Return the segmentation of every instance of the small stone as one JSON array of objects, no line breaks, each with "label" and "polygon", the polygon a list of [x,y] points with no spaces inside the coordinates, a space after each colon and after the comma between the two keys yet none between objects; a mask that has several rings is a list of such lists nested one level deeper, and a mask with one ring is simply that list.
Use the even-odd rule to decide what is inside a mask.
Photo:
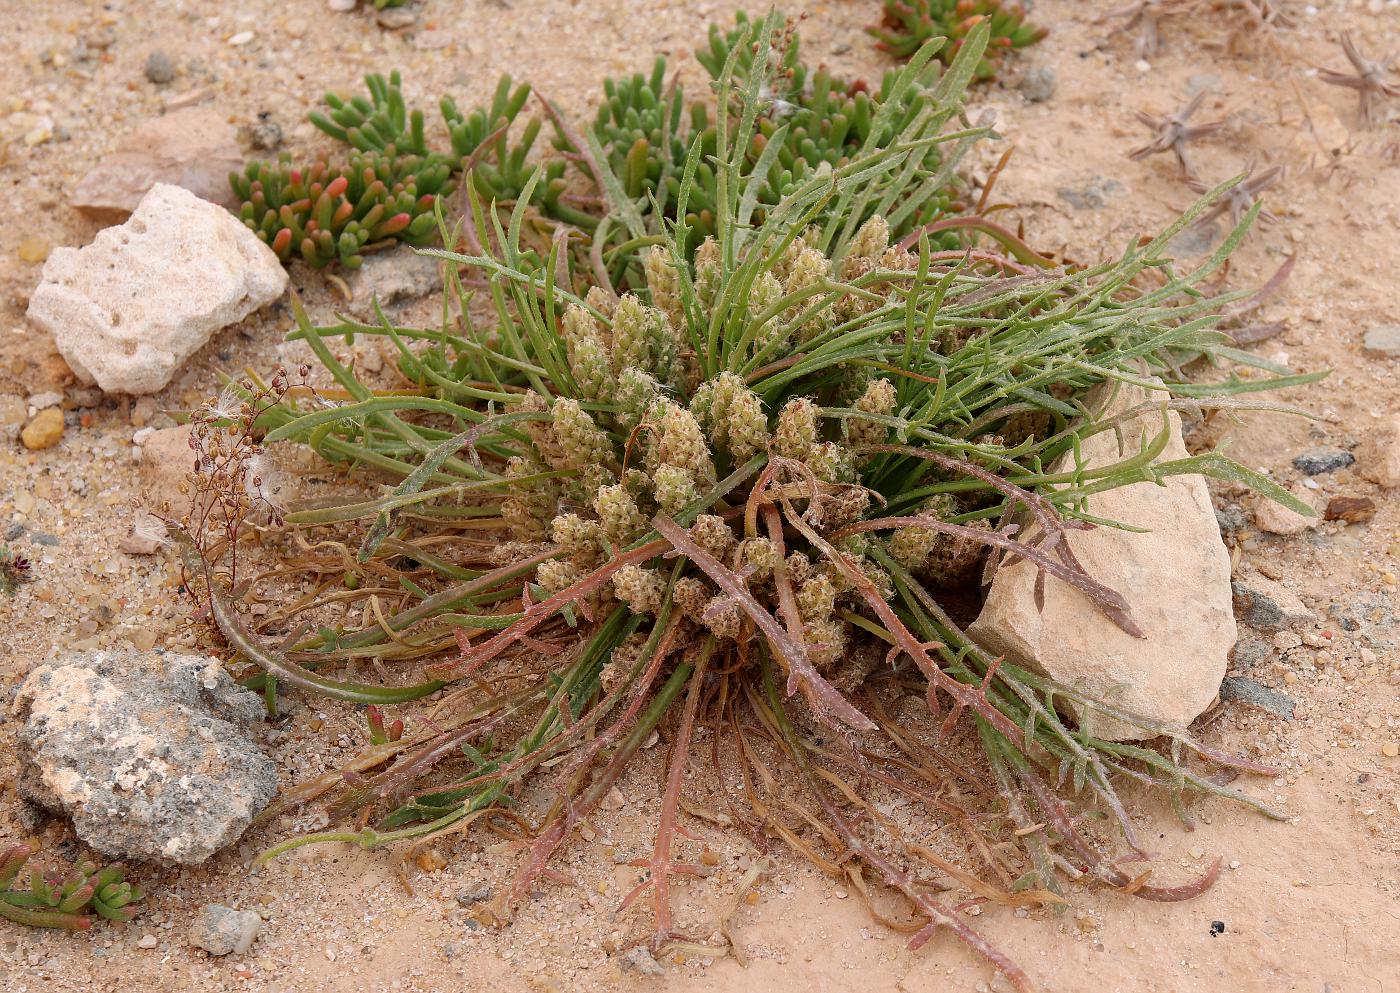
[{"label": "small stone", "polygon": [[1369,356],[1377,358],[1400,358],[1400,325],[1384,325],[1370,329],[1365,335],[1363,341],[1363,351]]},{"label": "small stone", "polygon": [[1324,513],[1325,519],[1331,521],[1343,521],[1350,524],[1364,523],[1373,519],[1378,511],[1376,505],[1371,498],[1338,496],[1330,499]]},{"label": "small stone", "polygon": [[130,418],[132,425],[139,428],[144,427],[155,417],[159,409],[154,399],[150,396],[142,396],[136,400],[132,407]]},{"label": "small stone", "polygon": [[205,108],[189,108],[144,121],[80,181],[70,201],[75,208],[106,222],[117,222],[129,215],[156,184],[166,183],[182,187],[199,197],[231,209],[240,206],[228,182],[229,174],[243,169],[243,155],[234,130],[219,113]]},{"label": "small stone", "polygon": [[214,956],[246,953],[255,941],[262,924],[262,919],[256,912],[238,910],[217,904],[206,904],[201,909],[189,932],[190,943]]},{"label": "small stone", "polygon": [[382,9],[377,12],[376,19],[379,26],[387,30],[400,30],[411,26],[417,19],[417,10],[410,6],[402,6]]},{"label": "small stone", "polygon": [[334,12],[350,12],[356,9],[358,0],[327,0],[327,5],[328,9]]},{"label": "small stone", "polygon": [[1168,243],[1166,247],[1167,252],[1175,256],[1192,258],[1197,257],[1210,250],[1221,233],[1219,227],[1214,221],[1191,224],[1176,234]]},{"label": "small stone", "polygon": [[1257,630],[1270,632],[1277,631],[1289,626],[1310,625],[1316,621],[1316,617],[1295,593],[1283,585],[1251,570],[1232,580],[1231,586],[1236,614],[1242,623]]},{"label": "small stone", "polygon": [[417,299],[442,290],[443,286],[438,260],[429,256],[418,255],[410,246],[399,246],[390,250],[367,255],[360,266],[351,271],[347,281],[354,299],[350,310],[367,318],[373,314],[373,302],[377,299],[381,306],[387,307]]},{"label": "small stone", "polygon": [[1351,466],[1355,461],[1354,455],[1350,452],[1336,448],[1320,447],[1303,452],[1292,459],[1292,465],[1301,472],[1313,476],[1336,471]]},{"label": "small stone", "polygon": [[619,957],[623,971],[631,971],[648,976],[661,976],[665,974],[664,969],[651,953],[645,946],[639,945],[625,951]]},{"label": "small stone", "polygon": [[136,947],[141,949],[148,950],[156,948],[158,944],[158,940],[155,935],[145,934],[136,943]]},{"label": "small stone", "polygon": [[44,267],[43,280],[30,297],[28,317],[52,334],[59,351],[82,383],[95,383],[108,393],[147,394],[162,390],[182,364],[218,331],[282,296],[288,277],[272,250],[227,211],[177,186],[158,183],[143,199],[128,223],[101,231],[86,248],[56,248]]},{"label": "small stone", "polygon": [[465,907],[480,903],[490,899],[492,894],[492,889],[489,883],[482,881],[464,891],[459,892],[455,898],[458,904]]},{"label": "small stone", "polygon": [[[1306,516],[1261,494],[1253,494],[1250,498],[1256,524],[1263,532],[1283,536],[1294,536],[1316,527],[1320,521],[1317,516]],[[1287,490],[1305,505],[1313,506],[1311,498],[1303,487],[1289,486]]]},{"label": "small stone", "polygon": [[1269,643],[1246,636],[1241,636],[1232,650],[1230,656],[1231,667],[1235,669],[1248,670],[1255,668],[1272,660],[1275,654]]},{"label": "small stone", "polygon": [[1187,95],[1192,96],[1202,91],[1213,92],[1220,89],[1222,82],[1221,76],[1213,73],[1192,74],[1187,81]]},{"label": "small stone", "polygon": [[33,802],[71,817],[78,838],[104,855],[171,865],[198,865],[235,840],[278,792],[277,766],[258,750],[250,729],[264,714],[260,697],[239,687],[214,658],[122,648],[57,655],[42,663],[21,684],[14,704],[20,751],[19,793]]},{"label": "small stone", "polygon": [[1220,686],[1220,698],[1225,701],[1238,701],[1256,706],[1289,721],[1294,719],[1295,701],[1285,694],[1267,687],[1251,679],[1244,677],[1226,677]]},{"label": "small stone", "polygon": [[1274,635],[1272,642],[1273,646],[1280,652],[1286,652],[1298,647],[1302,644],[1302,639],[1297,633],[1290,631],[1280,631]]},{"label": "small stone", "polygon": [[22,430],[20,435],[23,445],[30,450],[44,450],[56,445],[64,434],[64,421],[62,409],[55,407],[48,407],[37,414]]},{"label": "small stone", "polygon": [[1366,438],[1356,450],[1358,462],[1357,472],[1363,477],[1384,487],[1400,487],[1400,414],[1391,414],[1366,433]]},{"label": "small stone", "polygon": [[39,237],[32,236],[21,241],[17,249],[18,258],[27,263],[38,263],[46,260],[50,252],[50,245],[48,241]]},{"label": "small stone", "polygon": [[146,77],[149,81],[158,85],[169,84],[175,77],[175,67],[169,55],[162,50],[157,49],[150,52],[145,63],[144,69]]},{"label": "small stone", "polygon": [[1223,534],[1233,534],[1247,529],[1249,525],[1249,519],[1242,509],[1234,504],[1221,508],[1216,508],[1215,514],[1218,525]]},{"label": "small stone", "polygon": [[1400,743],[1392,741],[1383,744],[1381,749],[1384,757],[1391,758],[1400,757]]},{"label": "small stone", "polygon": [[[1214,703],[1237,632],[1231,599],[1229,555],[1223,544],[1204,479],[1175,475],[1164,485],[1137,483],[1096,494],[1088,500],[1089,513],[1149,530],[1139,534],[1108,528],[1071,532],[1064,537],[1090,575],[1129,596],[1132,617],[1145,636],[1141,639],[1123,631],[1074,586],[1048,575],[1043,580],[1043,599],[1037,596],[1038,572],[1026,559],[999,567],[981,613],[968,630],[975,643],[1092,696],[1166,726],[1183,728]],[[1133,452],[1120,447],[1119,438],[1137,438],[1140,430],[1160,431],[1159,414],[1141,414],[1124,425],[1088,436],[1080,447],[1084,468],[1116,463]],[[1121,740],[1155,735],[1087,708],[1075,708],[1085,733]],[[1098,416],[1105,419],[1138,405],[1149,406],[1159,394],[1126,385]],[[1187,458],[1179,417],[1170,413],[1170,437],[1161,459]],[[1065,455],[1049,471],[1053,473],[1073,467]],[[1088,401],[1091,409],[1102,402],[1103,388]]]},{"label": "small stone", "polygon": [[[432,28],[418,31],[412,42],[415,49],[422,51],[431,51],[448,47],[453,44],[453,35],[448,31],[441,29]],[[470,54],[470,44],[465,46]]]},{"label": "small stone", "polygon": [[229,45],[235,47],[240,47],[245,46],[252,42],[255,37],[255,33],[250,30],[245,30],[232,35],[228,40]]},{"label": "small stone", "polygon": [[267,112],[259,113],[257,120],[240,128],[240,137],[251,149],[261,151],[274,151],[280,147],[283,141],[283,131],[279,124],[272,120]]},{"label": "small stone", "polygon": [[1065,187],[1058,190],[1058,195],[1076,209],[1100,209],[1107,205],[1108,200],[1124,191],[1123,184],[1117,180],[1096,175],[1079,187]]},{"label": "small stone", "polygon": [[1028,102],[1035,103],[1049,101],[1055,93],[1057,81],[1056,74],[1053,68],[1049,66],[1032,66],[1022,75],[1018,87]]}]

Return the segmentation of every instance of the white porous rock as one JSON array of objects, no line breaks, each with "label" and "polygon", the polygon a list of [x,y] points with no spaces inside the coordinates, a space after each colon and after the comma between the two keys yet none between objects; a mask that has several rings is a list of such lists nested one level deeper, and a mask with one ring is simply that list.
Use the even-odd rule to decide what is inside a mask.
[{"label": "white porous rock", "polygon": [[[1049,575],[1045,576],[1043,610],[1035,603],[1036,566],[1025,559],[998,568],[981,613],[968,632],[985,649],[1140,718],[1159,729],[1181,730],[1215,702],[1236,637],[1229,555],[1222,542],[1208,489],[1199,475],[1169,476],[1163,485],[1143,481],[1088,497],[1089,514],[1147,530],[1144,534],[1104,526],[1069,533],[1066,539],[1088,574],[1124,595],[1144,639],[1123,631],[1076,588]],[[1149,438],[1162,430],[1161,393],[1125,384],[1111,400],[1106,386],[1090,399],[1090,408],[1103,407],[1101,420],[1148,402],[1152,408],[1119,426],[1088,437],[1080,448],[1085,468],[1103,467],[1133,454],[1144,431]],[[1157,734],[1071,702],[1072,715],[1089,734],[1112,740],[1135,740]],[[1167,411],[1171,437],[1157,461],[1187,458],[1178,415]],[[1049,471],[1054,473],[1073,469],[1072,454],[1061,458]]]},{"label": "white porous rock", "polygon": [[181,187],[159,184],[150,189],[126,224],[100,231],[91,244],[80,249],[55,248],[44,267],[43,280],[31,296],[28,317],[53,334],[56,347],[82,383],[99,385],[104,392],[139,395],[157,392],[167,384],[179,367],[217,332],[281,297],[287,286],[287,276],[272,250],[222,207],[200,199]]}]

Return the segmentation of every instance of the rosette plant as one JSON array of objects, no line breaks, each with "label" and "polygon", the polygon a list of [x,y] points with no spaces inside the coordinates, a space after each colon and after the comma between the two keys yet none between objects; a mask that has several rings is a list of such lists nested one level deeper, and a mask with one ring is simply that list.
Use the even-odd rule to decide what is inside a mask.
[{"label": "rosette plant", "polygon": [[[1247,482],[1288,503],[1288,494],[1215,453],[1162,462],[1170,406],[1238,403],[1233,394],[1307,379],[1260,374],[1204,384],[1183,377],[1188,362],[1249,359],[1210,328],[1231,298],[1199,291],[1244,230],[1197,270],[1178,273],[1164,247],[1192,218],[1102,264],[1074,270],[991,248],[936,249],[927,230],[889,237],[937,186],[923,170],[928,151],[981,138],[963,121],[961,98],[988,41],[980,25],[907,120],[889,99],[870,125],[880,139],[839,166],[821,165],[757,217],[764,166],[747,159],[781,60],[767,59],[780,19],[752,23],[718,75],[727,110],[689,150],[671,223],[651,234],[612,176],[611,218],[634,233],[646,284],[619,296],[596,269],[572,270],[566,233],[545,253],[521,248],[522,207],[505,220],[472,198],[473,254],[431,249],[446,271],[444,325],[434,329],[348,322],[315,328],[299,309],[297,330],[335,380],[334,388],[286,391],[255,413],[266,445],[298,440],[334,463],[392,480],[377,497],[285,513],[302,538],[287,565],[313,589],[252,623],[221,582],[216,561],[188,560],[207,580],[215,620],[270,694],[289,688],[405,713],[409,731],[369,744],[342,769],[292,790],[277,809],[325,800],[333,820],[367,823],[291,838],[263,858],[315,841],[415,847],[481,820],[517,834],[526,855],[491,911],[508,920],[657,729],[671,747],[648,876],[623,904],[651,896],[655,950],[684,939],[670,909],[673,877],[710,871],[681,849],[691,763],[710,759],[736,824],[786,842],[834,875],[900,892],[915,915],[913,946],[946,928],[1024,990],[1031,980],[967,924],[966,906],[1061,904],[1067,879],[1123,888],[1142,899],[1185,899],[1210,885],[1216,870],[1178,885],[1128,876],[1118,857],[1143,850],[1118,789],[1128,781],[1172,795],[1215,794],[1259,805],[1212,774],[1212,767],[1258,768],[982,651],[958,621],[989,557],[1013,556],[1074,587],[1131,632],[1132,602],[1088,573],[1073,555],[1072,535],[1095,526],[1086,498],[1111,487],[1193,472]],[[1150,389],[1162,426],[1113,466],[1079,467],[1072,457],[1083,438],[1122,424],[1085,404],[1090,390],[1115,381]],[[330,348],[335,339],[375,334],[392,343],[410,388],[374,392]],[[1147,728],[1165,747],[1098,739],[1060,714],[1065,701]],[[885,790],[951,827],[940,850],[914,841],[870,796]],[[714,177],[712,233],[693,249],[687,203],[703,160]],[[890,86],[920,86],[938,43],[923,47]],[[554,800],[529,814],[517,802],[533,784],[548,783]],[[277,651],[264,634],[318,624]],[[741,81],[734,74],[741,53],[756,54]],[[779,124],[763,155],[784,147]]]}]

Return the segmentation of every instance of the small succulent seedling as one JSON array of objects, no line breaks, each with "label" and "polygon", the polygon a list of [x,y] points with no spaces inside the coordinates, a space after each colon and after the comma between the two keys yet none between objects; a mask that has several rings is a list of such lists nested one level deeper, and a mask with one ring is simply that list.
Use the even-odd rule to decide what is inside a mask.
[{"label": "small succulent seedling", "polygon": [[0,594],[13,595],[21,585],[32,578],[32,567],[28,558],[12,550],[8,544],[0,544]]},{"label": "small succulent seedling", "polygon": [[1343,33],[1340,40],[1344,51],[1356,72],[1344,73],[1322,68],[1318,76],[1323,82],[1356,90],[1359,96],[1361,125],[1366,128],[1373,127],[1377,122],[1379,106],[1386,98],[1400,96],[1400,83],[1392,82],[1385,77],[1394,70],[1394,59],[1372,60],[1364,56],[1356,46],[1349,32]]},{"label": "small succulent seedling", "polygon": [[977,67],[976,78],[984,80],[994,78],[1001,60],[1007,52],[1034,44],[1048,35],[1048,29],[1028,23],[1025,4],[1011,0],[884,0],[882,21],[866,30],[879,42],[876,46],[899,58],[908,58],[929,40],[941,37],[949,42],[939,55],[946,62],[951,61],[972,29],[984,21],[990,24],[991,37],[984,57]]},{"label": "small succulent seedling", "polygon": [[30,870],[28,887],[24,889],[8,889],[36,849],[27,843],[0,850],[0,911],[0,917],[26,926],[86,931],[98,919],[128,923],[140,911],[134,904],[142,898],[142,891],[124,880],[124,866],[117,862],[102,869],[92,862],[80,862],[67,873]]},{"label": "small succulent seedling", "polygon": [[1140,160],[1154,154],[1171,151],[1176,157],[1184,176],[1191,177],[1195,175],[1187,156],[1186,147],[1190,141],[1218,132],[1226,124],[1224,120],[1192,126],[1189,122],[1204,100],[1208,92],[1202,90],[1174,113],[1162,116],[1139,111],[1136,116],[1155,133],[1149,143],[1130,152],[1129,159]]}]

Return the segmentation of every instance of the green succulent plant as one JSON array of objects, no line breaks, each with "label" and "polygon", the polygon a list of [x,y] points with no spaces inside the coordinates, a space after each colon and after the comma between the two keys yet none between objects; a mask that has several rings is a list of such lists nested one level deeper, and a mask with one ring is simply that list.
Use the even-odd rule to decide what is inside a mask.
[{"label": "green succulent plant", "polygon": [[319,268],[335,260],[348,267],[358,267],[366,247],[393,239],[415,245],[426,244],[437,232],[434,209],[439,198],[451,194],[455,183],[449,165],[430,156],[400,155],[391,143],[384,148],[354,153],[345,166],[332,167],[323,161],[296,168],[285,153],[276,163],[251,163],[242,174],[231,174],[230,183],[242,203],[238,217],[285,262],[298,257]]},{"label": "green succulent plant", "polygon": [[0,917],[30,927],[87,930],[99,919],[122,923],[131,921],[140,909],[134,905],[142,898],[142,891],[124,880],[124,868],[120,863],[101,868],[90,862],[80,862],[67,873],[30,871],[29,887],[21,890],[8,889],[36,849],[27,844],[18,844],[0,851]]},{"label": "green succulent plant", "polygon": [[[740,168],[760,181],[749,189],[756,202],[754,221],[761,223],[767,210],[820,171],[841,167],[855,155],[883,149],[917,117],[930,111],[928,92],[938,83],[938,72],[922,59],[916,85],[896,85],[900,75],[888,72],[878,91],[836,79],[824,70],[812,70],[800,59],[800,41],[792,23],[784,21],[755,107],[755,130]],[[719,184],[711,159],[715,152],[720,108],[711,101],[687,104],[680,84],[666,82],[667,61],[659,57],[649,75],[607,81],[592,133],[600,159],[615,180],[613,194],[634,201],[639,222],[626,233],[603,232],[633,247],[640,231],[654,237],[665,222],[674,221],[692,145],[698,143],[685,220],[691,252],[713,231]],[[910,167],[921,190],[913,209],[890,211],[891,235],[900,240],[956,209],[957,180],[953,171],[967,144],[932,143]],[[716,81],[729,65],[733,79],[742,85],[753,71],[754,53],[746,42],[754,23],[742,12],[730,30],[711,25],[706,44],[696,51],[697,59]],[[634,286],[640,273],[637,252],[610,248],[603,253],[616,286]],[[893,182],[893,177],[872,177],[876,190],[863,215],[842,218],[852,229],[870,218],[881,187]],[[962,236],[952,232],[931,232],[936,247],[952,247]],[[812,222],[824,225],[828,213],[818,210]],[[568,152],[578,152],[561,136],[557,143]],[[968,131],[968,143],[983,131]]]},{"label": "green succulent plant", "polygon": [[1015,0],[884,0],[881,22],[867,29],[878,41],[878,47],[900,58],[908,58],[930,39],[940,37],[949,39],[940,56],[946,60],[954,57],[972,29],[984,21],[990,24],[991,38],[984,57],[977,67],[976,78],[984,80],[995,77],[1000,62],[1009,51],[1037,43],[1048,35],[1048,29],[1028,23],[1026,4]]}]

